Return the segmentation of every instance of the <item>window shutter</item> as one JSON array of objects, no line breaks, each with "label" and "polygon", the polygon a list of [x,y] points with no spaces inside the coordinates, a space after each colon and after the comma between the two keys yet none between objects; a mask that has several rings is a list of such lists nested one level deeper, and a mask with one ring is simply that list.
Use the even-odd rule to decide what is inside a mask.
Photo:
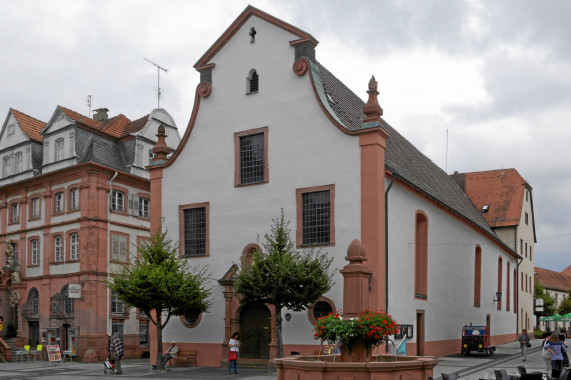
[{"label": "window shutter", "polygon": [[121,239],[119,243],[119,260],[122,261],[126,261],[126,239],[125,237],[121,237]]}]

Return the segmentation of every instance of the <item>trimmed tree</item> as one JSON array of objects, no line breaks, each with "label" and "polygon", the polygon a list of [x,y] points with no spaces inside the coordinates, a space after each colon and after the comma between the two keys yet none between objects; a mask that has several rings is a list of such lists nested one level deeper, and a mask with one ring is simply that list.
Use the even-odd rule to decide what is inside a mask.
[{"label": "trimmed tree", "polygon": [[330,269],[333,258],[327,258],[327,254],[311,248],[299,252],[295,250],[295,246],[290,237],[289,222],[285,222],[282,208],[280,219],[274,219],[270,234],[265,234],[264,252],[257,251],[253,254],[251,264],[244,264],[234,284],[235,291],[239,294],[240,302],[245,305],[267,304],[275,306],[275,323],[278,352],[278,357],[283,357],[282,321],[282,309],[286,308],[294,311],[300,311],[304,310],[330,289],[333,284],[333,273]]},{"label": "trimmed tree", "polygon": [[211,289],[204,287],[209,278],[205,267],[190,268],[186,259],[178,257],[178,244],[174,244],[167,236],[167,232],[159,228],[151,237],[150,241],[142,243],[139,248],[139,258],[132,261],[108,282],[107,286],[128,306],[137,308],[149,316],[151,322],[155,325],[157,333],[157,368],[162,368],[162,331],[169,321],[172,315],[178,315],[199,314],[207,311],[211,303],[210,297]]},{"label": "trimmed tree", "polygon": [[569,293],[566,298],[563,299],[558,308],[557,311],[558,314],[563,316],[569,313],[571,313],[571,291],[570,289]]}]

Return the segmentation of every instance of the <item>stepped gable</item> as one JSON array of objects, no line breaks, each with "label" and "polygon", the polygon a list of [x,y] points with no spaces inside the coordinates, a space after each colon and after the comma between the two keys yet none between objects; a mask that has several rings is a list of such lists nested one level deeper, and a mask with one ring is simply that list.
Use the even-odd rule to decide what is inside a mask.
[{"label": "stepped gable", "polygon": [[[498,242],[505,246],[497,236],[486,221],[458,186],[446,173],[423,154],[392,127],[381,118],[381,126],[388,134],[385,161],[386,169],[395,174],[402,180],[455,213],[463,217],[484,231]],[[362,129],[365,116],[362,110],[365,103],[320,63],[313,61],[319,72],[319,76],[313,76],[314,81],[320,80],[330,107],[346,129],[353,132]]]},{"label": "stepped gable", "polygon": [[46,125],[46,123],[34,118],[15,109],[10,108],[10,112],[11,111],[23,132],[31,139],[38,142],[43,142],[43,137],[40,133]]},{"label": "stepped gable", "polygon": [[538,267],[534,268],[535,273],[535,277],[538,282],[546,288],[560,291],[565,292],[569,292],[571,289],[571,276],[566,275],[564,272],[568,270],[568,268],[562,272],[557,272],[545,269]]}]

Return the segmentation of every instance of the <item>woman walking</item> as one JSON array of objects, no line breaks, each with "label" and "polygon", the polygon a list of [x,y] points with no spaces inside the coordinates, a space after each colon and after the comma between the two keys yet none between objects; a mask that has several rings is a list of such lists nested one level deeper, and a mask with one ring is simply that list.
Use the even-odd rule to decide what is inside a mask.
[{"label": "woman walking", "polygon": [[230,374],[238,374],[237,369],[237,360],[239,352],[239,332],[234,332],[229,342],[229,353],[228,357],[229,365],[229,370]]},{"label": "woman walking", "polygon": [[553,333],[550,338],[550,342],[546,343],[543,350],[548,350],[551,354],[551,366],[552,370],[561,370],[563,362],[563,357],[562,353],[567,351],[566,346],[560,341],[557,333]]},{"label": "woman walking", "polygon": [[518,339],[520,344],[521,354],[523,358],[523,361],[526,361],[527,351],[527,350],[529,346],[530,338],[528,334],[527,333],[526,329],[522,329],[522,332]]},{"label": "woman walking", "polygon": [[544,359],[545,367],[545,372],[548,374],[550,372],[551,366],[551,352],[545,349],[545,345],[550,342],[550,337],[549,333],[545,332],[543,335],[542,349],[541,354],[543,361]]}]

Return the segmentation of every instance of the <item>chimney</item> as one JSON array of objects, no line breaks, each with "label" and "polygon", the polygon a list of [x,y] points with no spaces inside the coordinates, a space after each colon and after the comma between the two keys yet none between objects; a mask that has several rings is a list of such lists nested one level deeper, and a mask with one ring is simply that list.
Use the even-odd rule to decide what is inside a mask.
[{"label": "chimney", "polygon": [[93,119],[97,121],[107,121],[108,119],[108,111],[110,111],[106,108],[100,108],[94,110],[95,114],[93,115]]}]

